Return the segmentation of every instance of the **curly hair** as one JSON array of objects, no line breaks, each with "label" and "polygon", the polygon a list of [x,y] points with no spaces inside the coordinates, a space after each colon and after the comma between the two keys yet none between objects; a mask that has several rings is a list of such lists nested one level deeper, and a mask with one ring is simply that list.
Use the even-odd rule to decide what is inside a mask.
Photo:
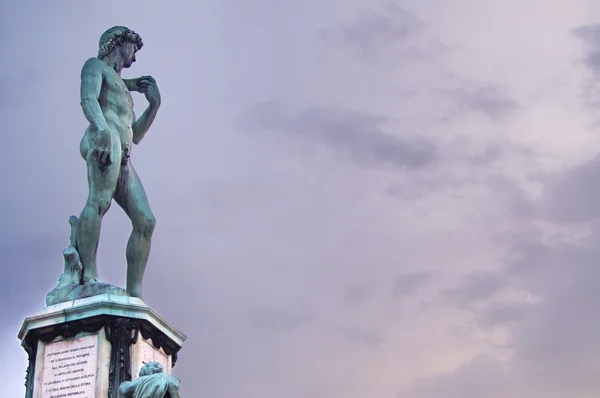
[{"label": "curly hair", "polygon": [[103,33],[99,41],[98,59],[102,59],[109,55],[116,47],[125,42],[129,42],[133,43],[137,46],[138,50],[142,48],[143,44],[141,37],[135,32],[123,26],[114,26]]}]

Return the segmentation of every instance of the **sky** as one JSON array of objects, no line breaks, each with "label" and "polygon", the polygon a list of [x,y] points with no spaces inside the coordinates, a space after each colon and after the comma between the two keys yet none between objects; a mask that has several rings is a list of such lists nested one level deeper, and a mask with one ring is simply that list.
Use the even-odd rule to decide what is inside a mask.
[{"label": "sky", "polygon": [[[5,276],[0,280],[0,362],[8,364],[0,378],[5,396],[22,396],[27,359],[16,336],[23,319],[38,312],[62,271],[62,249],[68,245],[70,215],[79,215],[87,196],[85,164],[77,147],[87,124],[79,104],[80,71],[85,60],[96,55],[100,34],[113,25],[126,25],[140,34],[145,44],[123,77],[154,76],[163,100],[153,127],[131,154],[157,220],[144,286],[144,301],[188,336],[173,373],[182,380],[182,394],[187,397],[384,398],[592,398],[600,388],[600,56],[600,3],[589,0],[452,0],[390,1],[370,0],[239,1],[105,2],[0,2],[0,117],[4,142],[0,170],[4,188],[0,200],[0,257]],[[121,286],[125,284],[125,247],[131,224],[120,208],[113,205],[104,219],[98,260],[101,280]],[[139,115],[147,105],[144,97],[134,92],[135,109]]]}]

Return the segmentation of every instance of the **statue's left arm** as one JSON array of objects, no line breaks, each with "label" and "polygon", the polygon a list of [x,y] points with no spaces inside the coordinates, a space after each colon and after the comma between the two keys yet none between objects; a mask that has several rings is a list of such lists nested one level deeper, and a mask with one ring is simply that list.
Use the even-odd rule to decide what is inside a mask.
[{"label": "statue's left arm", "polygon": [[134,122],[132,127],[133,133],[133,141],[136,145],[140,142],[147,132],[154,120],[161,103],[161,97],[155,80],[150,76],[144,76],[133,81],[126,81],[126,84],[131,91],[138,91],[144,94],[149,103],[148,107],[140,117]]}]

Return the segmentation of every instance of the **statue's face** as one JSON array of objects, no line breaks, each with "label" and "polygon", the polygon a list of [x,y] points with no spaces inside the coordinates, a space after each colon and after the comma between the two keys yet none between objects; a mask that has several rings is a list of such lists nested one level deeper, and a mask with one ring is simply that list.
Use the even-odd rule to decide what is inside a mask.
[{"label": "statue's face", "polygon": [[128,68],[136,61],[135,54],[138,50],[137,45],[131,42],[126,42],[121,45],[121,55],[123,62],[123,67]]}]

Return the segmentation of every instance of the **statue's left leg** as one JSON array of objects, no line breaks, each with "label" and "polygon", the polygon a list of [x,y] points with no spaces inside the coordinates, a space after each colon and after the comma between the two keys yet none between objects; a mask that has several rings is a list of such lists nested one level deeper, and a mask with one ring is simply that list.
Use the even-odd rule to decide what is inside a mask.
[{"label": "statue's left leg", "polygon": [[127,284],[126,289],[129,295],[133,297],[142,297],[142,281],[150,250],[151,242],[151,238],[155,225],[155,219],[150,208],[146,194],[139,178],[131,163],[128,162],[121,166],[120,175],[114,197],[115,202],[124,210],[131,220],[133,229],[127,245],[126,253],[127,263]]}]

